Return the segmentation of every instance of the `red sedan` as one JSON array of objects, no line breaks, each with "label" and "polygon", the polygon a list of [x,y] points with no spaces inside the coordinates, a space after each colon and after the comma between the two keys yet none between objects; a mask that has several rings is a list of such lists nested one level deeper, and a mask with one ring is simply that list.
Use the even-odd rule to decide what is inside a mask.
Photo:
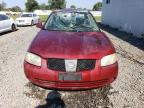
[{"label": "red sedan", "polygon": [[51,89],[70,90],[75,90],[90,89],[105,86],[113,82],[117,78],[118,70],[118,66],[115,49],[113,45],[108,38],[104,33],[100,31],[93,16],[89,11],[75,10],[58,10],[60,11],[55,11],[51,14],[43,26],[41,22],[37,23],[37,27],[41,28],[40,32],[37,35],[31,44],[26,55],[24,63],[24,70],[26,77],[34,84],[43,87]]}]

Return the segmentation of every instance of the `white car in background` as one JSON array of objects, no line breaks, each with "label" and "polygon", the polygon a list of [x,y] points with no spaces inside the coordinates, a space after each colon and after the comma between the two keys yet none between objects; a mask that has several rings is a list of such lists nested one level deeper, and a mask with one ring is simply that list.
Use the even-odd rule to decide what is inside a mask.
[{"label": "white car in background", "polygon": [[38,23],[39,19],[39,16],[34,13],[22,13],[20,17],[16,19],[17,26],[20,26],[31,25],[31,26],[37,23]]},{"label": "white car in background", "polygon": [[0,14],[0,33],[10,31],[16,31],[17,29],[17,28],[16,24],[14,20],[8,16],[3,14]]}]

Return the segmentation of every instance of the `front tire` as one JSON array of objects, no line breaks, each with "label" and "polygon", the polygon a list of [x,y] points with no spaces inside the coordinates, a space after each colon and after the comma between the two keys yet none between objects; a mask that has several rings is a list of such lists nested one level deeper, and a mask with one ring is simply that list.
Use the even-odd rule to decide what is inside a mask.
[{"label": "front tire", "polygon": [[12,32],[16,31],[17,29],[16,30],[16,25],[14,24],[12,24],[11,28]]},{"label": "front tire", "polygon": [[32,19],[31,24],[32,27],[34,25],[34,21]]}]

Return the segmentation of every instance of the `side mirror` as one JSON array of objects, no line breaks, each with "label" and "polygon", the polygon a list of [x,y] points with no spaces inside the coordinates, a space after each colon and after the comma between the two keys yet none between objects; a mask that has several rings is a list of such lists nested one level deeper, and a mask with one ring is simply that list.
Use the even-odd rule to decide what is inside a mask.
[{"label": "side mirror", "polygon": [[43,27],[43,25],[41,21],[37,21],[39,22],[36,24],[36,27],[41,28]]}]

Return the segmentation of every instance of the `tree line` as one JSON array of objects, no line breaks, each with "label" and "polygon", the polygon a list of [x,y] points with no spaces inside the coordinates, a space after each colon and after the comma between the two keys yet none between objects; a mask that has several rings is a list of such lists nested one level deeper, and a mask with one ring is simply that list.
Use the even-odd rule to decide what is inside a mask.
[{"label": "tree line", "polygon": [[17,12],[21,12],[23,10],[18,6],[14,6],[10,8],[6,8],[6,4],[7,3],[3,2],[1,3],[0,4],[0,11],[10,11]]},{"label": "tree line", "polygon": [[[44,10],[50,10],[61,9],[66,8],[66,1],[64,0],[49,0],[47,1],[49,2],[40,4],[35,0],[27,0],[26,4],[25,2],[26,11],[31,12],[37,9]],[[14,6],[10,8],[6,8],[6,4],[7,3],[4,2],[0,3],[0,11],[5,10],[7,11],[20,12],[22,11],[21,7],[17,6]],[[100,10],[102,8],[102,4],[103,3],[99,2],[95,4],[94,3],[93,10]],[[74,8],[75,10],[76,6],[75,5],[71,5],[70,8]]]}]

